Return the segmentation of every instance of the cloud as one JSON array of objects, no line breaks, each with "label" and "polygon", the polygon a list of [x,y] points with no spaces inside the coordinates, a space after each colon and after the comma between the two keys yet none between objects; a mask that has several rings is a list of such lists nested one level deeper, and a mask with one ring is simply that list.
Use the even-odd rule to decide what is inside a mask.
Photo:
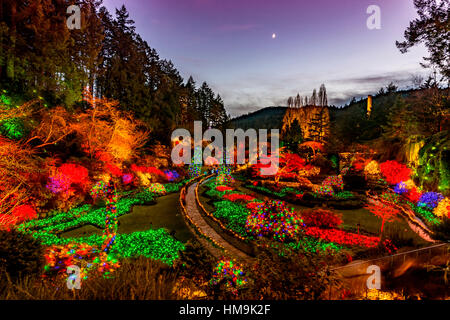
[{"label": "cloud", "polygon": [[333,105],[341,106],[349,102],[353,97],[357,98],[366,97],[371,94],[378,92],[380,88],[385,87],[391,82],[401,89],[407,89],[412,87],[412,79],[414,75],[421,74],[425,74],[426,70],[417,71],[419,70],[403,70],[405,71],[400,71],[363,76],[334,79],[326,82],[328,92],[329,103]]},{"label": "cloud", "polygon": [[281,75],[272,75],[268,76],[257,72],[243,75],[240,77],[234,77],[228,81],[219,83],[215,82],[213,86],[215,91],[220,93],[224,101],[228,113],[233,117],[256,111],[262,108],[273,106],[286,106],[288,97],[297,95],[298,92],[302,97],[306,96],[310,97],[314,89],[318,89],[323,82],[327,88],[328,100],[330,105],[343,106],[347,103],[354,97],[357,99],[364,98],[371,94],[376,94],[381,87],[386,87],[391,81],[401,89],[406,89],[411,88],[413,75],[421,74],[424,75],[428,71],[420,69],[409,69],[393,72],[383,72],[364,75],[358,74],[350,75],[346,77],[330,76],[327,80],[318,74],[292,73]]},{"label": "cloud", "polygon": [[344,83],[363,84],[370,84],[385,85],[391,82],[399,82],[404,83],[411,80],[411,77],[415,74],[410,71],[399,71],[395,72],[392,72],[380,74],[371,75],[356,77],[352,77],[335,79],[328,82],[333,83],[340,82],[338,83],[346,82]]}]

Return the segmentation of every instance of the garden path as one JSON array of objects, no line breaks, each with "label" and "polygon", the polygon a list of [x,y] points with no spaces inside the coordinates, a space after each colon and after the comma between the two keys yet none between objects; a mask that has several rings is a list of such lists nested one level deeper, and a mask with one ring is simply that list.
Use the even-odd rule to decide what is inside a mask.
[{"label": "garden path", "polygon": [[186,205],[187,213],[192,220],[197,226],[201,232],[213,240],[225,249],[225,255],[228,254],[232,256],[241,260],[249,261],[251,258],[246,254],[232,245],[228,242],[209,225],[203,217],[198,208],[197,205],[195,193],[195,189],[197,185],[197,182],[188,188],[186,196]]}]

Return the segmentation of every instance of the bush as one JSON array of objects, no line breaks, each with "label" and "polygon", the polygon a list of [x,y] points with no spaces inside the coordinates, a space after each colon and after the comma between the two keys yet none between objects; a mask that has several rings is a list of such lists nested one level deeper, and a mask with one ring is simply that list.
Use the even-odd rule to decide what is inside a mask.
[{"label": "bush", "polygon": [[297,236],[301,229],[303,222],[299,217],[298,213],[292,208],[288,208],[286,204],[281,201],[269,200],[254,207],[247,219],[246,228],[248,233],[258,237],[267,237],[280,242],[288,242],[294,240]]},{"label": "bush", "polygon": [[385,178],[388,183],[392,185],[397,184],[401,182],[409,180],[411,175],[411,171],[406,165],[399,163],[396,161],[386,161],[380,165],[380,169],[382,174]]},{"label": "bush", "polygon": [[308,227],[313,226],[323,228],[335,228],[341,225],[343,222],[340,216],[339,216],[334,212],[330,210],[320,209],[309,209],[308,210],[304,210],[301,214],[303,221]]},{"label": "bush", "polygon": [[190,239],[185,246],[185,250],[180,251],[180,256],[175,263],[175,267],[179,270],[180,274],[188,277],[208,279],[212,276],[212,271],[216,260],[205,248],[202,244],[195,240],[191,241]]},{"label": "bush", "polygon": [[251,275],[249,281],[249,288],[247,292],[244,292],[243,299],[284,300],[290,299],[301,300],[316,300],[323,299],[331,285],[335,286],[339,284],[336,276],[329,266],[337,257],[332,256],[327,253],[311,253],[306,248],[299,247],[296,251],[282,246],[268,245],[261,251],[251,269]]},{"label": "bush", "polygon": [[44,266],[43,249],[41,243],[32,237],[32,236],[20,233],[14,230],[8,231],[0,230],[0,269],[8,273],[11,278],[16,278],[20,275],[30,275],[41,274]]},{"label": "bush", "polygon": [[244,237],[248,236],[247,235],[246,228],[246,223],[249,212],[247,209],[238,204],[228,201],[221,201],[214,203],[215,207],[217,208],[213,214],[215,217],[225,221],[227,228],[235,232]]}]

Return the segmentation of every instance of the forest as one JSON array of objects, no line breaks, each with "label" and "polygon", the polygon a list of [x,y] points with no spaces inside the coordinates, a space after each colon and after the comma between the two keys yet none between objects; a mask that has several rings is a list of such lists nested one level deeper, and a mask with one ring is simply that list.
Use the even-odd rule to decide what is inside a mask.
[{"label": "forest", "polygon": [[161,58],[137,32],[132,20],[124,5],[111,14],[98,0],[75,1],[81,10],[81,29],[69,30],[66,25],[67,0],[46,0],[44,1],[2,1],[0,8],[1,27],[0,32],[0,84],[9,106],[17,106],[34,99],[39,99],[40,107],[51,108],[62,105],[68,112],[74,113],[87,107],[83,102],[83,91],[88,88],[94,97],[99,98],[107,97],[118,101],[123,111],[131,112],[136,118],[143,121],[152,133],[152,139],[167,143],[173,129],[189,125],[195,119],[219,128],[227,121],[227,115],[220,95],[213,92],[206,82],[197,87],[192,77],[185,81],[171,61]]},{"label": "forest", "polygon": [[[312,89],[300,88],[285,98],[286,106],[261,107],[258,111],[232,119],[227,112],[232,109],[206,81],[182,78],[174,63],[162,57],[139,35],[134,20],[124,5],[110,13],[101,0],[6,0],[0,2],[0,230],[0,300],[423,300],[448,300],[450,221],[450,72],[449,4],[435,0],[413,0],[418,17],[410,22],[395,50],[404,53],[422,43],[429,54],[422,62],[428,77],[414,76],[410,88],[400,88],[392,80],[370,94],[349,100],[344,106],[330,106],[334,93],[323,84],[309,95]],[[270,141],[258,146],[258,162],[222,163],[212,154],[201,163],[174,163],[173,154],[184,138],[171,135],[175,129],[187,129],[193,137],[194,121],[202,121],[204,129],[279,129],[281,146],[273,149]],[[69,29],[66,23],[68,3],[80,7],[81,29]],[[233,158],[239,151],[251,155],[245,140],[231,148]],[[271,175],[262,174],[270,159],[277,165]],[[203,139],[202,148],[215,142]],[[188,140],[187,151],[197,150]]]}]

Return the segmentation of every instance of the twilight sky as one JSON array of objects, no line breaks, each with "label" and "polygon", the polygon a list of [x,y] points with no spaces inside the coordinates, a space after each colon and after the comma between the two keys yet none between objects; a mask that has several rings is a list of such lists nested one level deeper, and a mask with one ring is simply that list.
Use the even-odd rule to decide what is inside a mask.
[{"label": "twilight sky", "polygon": [[[104,0],[104,5],[114,14],[114,8],[125,4],[136,25],[137,31],[163,58],[172,60],[185,79],[192,75],[199,86],[206,80],[215,91],[221,94],[228,112],[233,116],[241,115],[265,107],[276,105],[286,105],[287,98],[298,93],[310,96],[314,88],[318,88],[322,83],[326,84],[330,104],[343,105],[354,96],[359,97],[375,92],[392,81],[402,88],[410,87],[412,75],[427,73],[418,64],[427,53],[423,47],[413,48],[409,53],[402,55],[395,46],[395,40],[403,40],[403,31],[416,16],[412,0],[127,0]],[[365,12],[370,5],[378,5],[381,9],[381,30],[369,30],[365,24],[369,15]]]}]

